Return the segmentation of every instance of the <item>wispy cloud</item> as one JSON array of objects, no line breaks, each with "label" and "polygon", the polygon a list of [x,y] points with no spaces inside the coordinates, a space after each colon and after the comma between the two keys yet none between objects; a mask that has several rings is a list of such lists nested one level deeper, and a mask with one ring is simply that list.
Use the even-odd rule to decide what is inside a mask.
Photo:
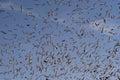
[{"label": "wispy cloud", "polygon": [[[95,22],[91,22],[87,24],[86,23],[85,26],[90,26],[91,29],[95,31],[100,32],[103,34],[107,35],[112,36],[116,34],[120,34],[120,27],[118,23],[115,23],[115,19],[114,21],[110,19],[107,19],[106,17],[106,21],[105,23],[103,19],[94,21]],[[1,4],[0,2],[0,7],[6,10],[9,10],[21,12],[21,13],[33,16],[33,17],[40,18],[39,12],[38,14],[36,11],[32,11],[31,9],[31,11],[26,9],[21,5],[16,5],[15,3],[11,2],[2,2]],[[57,17],[57,20],[54,20],[54,18],[50,18],[50,20],[54,22],[55,23],[57,23],[65,26],[72,27],[70,26],[68,26],[72,24],[72,26],[77,25],[75,24],[77,23],[73,23],[72,20],[71,20],[69,15],[65,15],[67,16]],[[81,24],[83,25],[85,24],[83,24]]]},{"label": "wispy cloud", "polygon": [[28,10],[26,9],[21,5],[16,5],[15,3],[11,2],[2,2],[4,3],[0,3],[0,7],[3,9],[8,10],[21,12],[21,13],[34,16],[34,17],[38,17],[39,15],[39,14],[33,11]]},{"label": "wispy cloud", "polygon": [[108,20],[107,18],[105,23],[103,19],[100,20],[97,20],[93,22],[90,22],[90,28],[96,31],[98,31],[106,35],[112,36],[115,35],[120,34],[120,31],[117,31],[120,29],[119,24],[120,23],[115,23],[115,19],[114,21],[109,19]]}]

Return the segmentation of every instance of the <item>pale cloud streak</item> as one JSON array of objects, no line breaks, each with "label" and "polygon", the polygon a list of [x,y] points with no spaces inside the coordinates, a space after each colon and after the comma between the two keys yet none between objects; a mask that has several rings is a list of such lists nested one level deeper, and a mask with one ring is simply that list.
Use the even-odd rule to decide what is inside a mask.
[{"label": "pale cloud streak", "polygon": [[0,7],[3,9],[8,10],[21,12],[21,13],[33,16],[37,18],[39,17],[39,14],[33,11],[28,10],[26,9],[21,5],[16,5],[15,3],[11,2],[2,2],[4,3],[0,3]]},{"label": "pale cloud streak", "polygon": [[[93,30],[98,32],[102,32],[100,33],[111,36],[118,34],[120,34],[120,30],[119,29],[120,27],[118,23],[114,23],[114,22],[106,18],[106,22],[105,23],[103,19],[98,20],[91,22],[90,20],[90,23],[86,24],[81,24],[84,26],[88,26]],[[33,17],[38,18],[40,18],[40,14],[34,11],[31,11],[24,8],[24,7],[20,5],[16,5],[15,3],[11,2],[2,2],[4,3],[0,3],[0,7],[6,10],[8,10],[17,11],[22,13],[26,15],[26,14]],[[74,26],[78,27],[77,26],[79,27],[79,23],[78,25],[75,23],[73,23],[70,17],[71,16],[69,16],[65,15],[67,16],[58,17],[57,20],[54,20],[54,18],[49,18],[52,22],[57,23],[61,25],[62,25],[66,26],[71,27],[70,25],[72,24],[72,28]]]},{"label": "pale cloud streak", "polygon": [[90,28],[96,31],[98,31],[106,35],[107,35],[111,36],[120,34],[119,27],[120,29],[119,24],[120,23],[115,23],[111,20],[107,19],[106,18],[107,22],[104,22],[102,18],[101,20],[97,20],[93,22],[90,23]]}]

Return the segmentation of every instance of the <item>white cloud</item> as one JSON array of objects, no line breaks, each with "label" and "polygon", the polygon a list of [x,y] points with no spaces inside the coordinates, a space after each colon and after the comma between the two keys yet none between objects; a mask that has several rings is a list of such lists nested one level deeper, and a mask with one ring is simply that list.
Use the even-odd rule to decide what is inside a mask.
[{"label": "white cloud", "polygon": [[[8,3],[0,3],[0,7],[5,9],[10,10],[10,6],[12,6],[15,5],[11,2],[6,2]],[[16,6],[14,6],[14,7],[15,7]]]},{"label": "white cloud", "polygon": [[120,34],[120,32],[119,28],[120,30],[119,23],[115,23],[115,20],[108,19],[107,18],[105,23],[104,20],[97,20],[93,22],[90,22],[90,28],[96,31],[98,31],[106,35],[112,36],[115,35]]},{"label": "white cloud", "polygon": [[15,3],[11,2],[3,2],[5,3],[0,3],[0,7],[6,10],[9,10],[21,12],[28,15],[31,15],[38,18],[39,14],[34,12],[35,11],[30,11],[26,9],[21,5],[16,5]]},{"label": "white cloud", "polygon": [[[115,23],[115,20],[107,19],[106,17],[106,21],[105,23],[103,19],[94,21],[95,22],[91,22],[87,24],[81,24],[84,26],[90,26],[91,29],[95,31],[101,32],[103,34],[111,36],[118,34],[120,34],[120,28],[118,23]],[[4,3],[0,3],[0,7],[7,10],[13,10],[21,12],[21,10],[23,14],[31,15],[32,16],[38,18],[40,18],[40,15],[34,11],[30,11],[24,8],[23,6],[17,5],[11,2],[6,2]],[[62,16],[62,18],[59,18],[58,16],[57,20],[55,20],[51,18],[51,22],[52,21],[56,23],[61,24],[65,26],[72,27],[70,26],[68,26],[72,24],[72,26],[73,26],[77,25],[75,22],[74,24],[70,18],[70,16],[65,15],[67,16]],[[22,7],[22,11],[21,9]],[[65,24],[64,22],[65,20]],[[78,26],[79,28],[79,25]]]}]

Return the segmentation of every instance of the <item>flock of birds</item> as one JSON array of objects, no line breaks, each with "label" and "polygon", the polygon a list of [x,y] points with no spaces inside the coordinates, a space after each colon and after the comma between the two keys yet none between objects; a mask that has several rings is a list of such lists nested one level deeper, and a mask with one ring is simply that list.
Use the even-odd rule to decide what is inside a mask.
[{"label": "flock of birds", "polygon": [[110,0],[109,1],[105,0],[18,0],[0,0],[0,80],[120,80],[120,22],[120,0]]}]

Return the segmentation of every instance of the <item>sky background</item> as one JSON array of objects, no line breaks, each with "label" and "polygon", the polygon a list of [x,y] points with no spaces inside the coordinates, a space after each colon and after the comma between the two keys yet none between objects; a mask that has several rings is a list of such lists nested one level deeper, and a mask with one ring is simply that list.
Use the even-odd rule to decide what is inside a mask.
[{"label": "sky background", "polygon": [[120,0],[0,0],[0,80],[119,80],[120,78],[120,20]]}]

